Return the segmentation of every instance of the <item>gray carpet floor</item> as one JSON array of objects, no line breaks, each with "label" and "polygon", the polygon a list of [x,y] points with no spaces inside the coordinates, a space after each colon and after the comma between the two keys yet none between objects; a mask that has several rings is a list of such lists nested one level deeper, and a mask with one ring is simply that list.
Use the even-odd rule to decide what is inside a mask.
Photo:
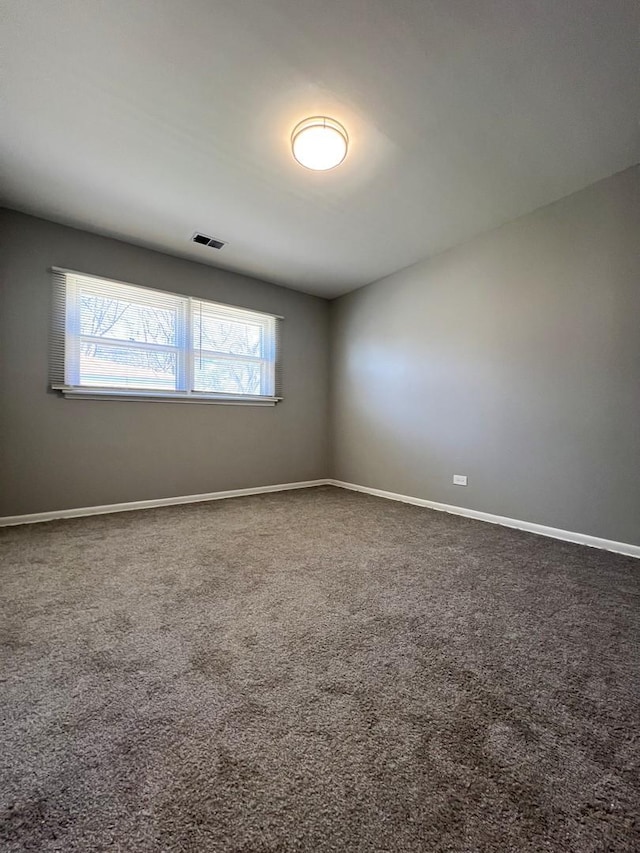
[{"label": "gray carpet floor", "polygon": [[640,850],[638,762],[640,563],[630,558],[329,487],[322,488],[4,529],[0,533],[2,564],[2,669],[0,836],[3,851],[191,851],[319,851],[516,851],[524,853]]}]

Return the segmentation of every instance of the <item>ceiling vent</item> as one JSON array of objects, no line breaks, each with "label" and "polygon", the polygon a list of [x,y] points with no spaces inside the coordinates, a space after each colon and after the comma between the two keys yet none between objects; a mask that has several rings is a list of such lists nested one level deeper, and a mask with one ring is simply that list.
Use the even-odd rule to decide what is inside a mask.
[{"label": "ceiling vent", "polygon": [[219,250],[226,245],[225,242],[198,232],[196,232],[192,237],[192,241],[196,243],[208,246]]}]

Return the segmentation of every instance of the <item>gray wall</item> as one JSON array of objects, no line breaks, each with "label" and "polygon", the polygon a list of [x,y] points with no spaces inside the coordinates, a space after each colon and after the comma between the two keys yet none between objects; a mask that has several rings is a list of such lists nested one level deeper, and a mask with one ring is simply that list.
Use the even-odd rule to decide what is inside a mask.
[{"label": "gray wall", "polygon": [[[335,301],[331,306],[333,333],[329,348],[327,302],[276,286],[9,211],[0,211],[0,397],[0,516],[336,476],[342,480],[640,545],[640,170],[636,167],[448,252]],[[285,315],[285,401],[274,408],[132,402],[65,400],[47,390],[48,331],[52,264]],[[452,473],[468,474],[469,487],[453,487]],[[332,352],[331,393],[328,397],[328,352]]]},{"label": "gray wall", "polygon": [[[345,481],[640,545],[640,174],[637,166],[434,258],[333,302],[332,383],[334,440],[333,476]],[[452,486],[453,473],[468,474],[469,487]]]},{"label": "gray wall", "polygon": [[[321,299],[248,278],[5,210],[0,211],[0,285],[3,291],[0,306],[0,516],[206,492],[320,478],[328,475],[328,303]],[[48,269],[54,265],[284,315],[284,402],[267,408],[167,403],[66,400],[47,390],[50,277]]]}]

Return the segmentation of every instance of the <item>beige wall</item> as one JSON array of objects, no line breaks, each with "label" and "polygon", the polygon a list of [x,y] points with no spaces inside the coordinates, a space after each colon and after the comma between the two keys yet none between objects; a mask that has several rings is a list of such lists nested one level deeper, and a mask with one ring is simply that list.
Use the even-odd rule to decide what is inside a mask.
[{"label": "beige wall", "polygon": [[[288,289],[5,210],[0,211],[0,282],[2,298],[0,305],[0,516],[199,493],[320,478],[328,474],[328,302]],[[48,270],[55,265],[283,315],[285,402],[267,408],[169,403],[67,400],[47,390],[50,277]]]},{"label": "beige wall", "polygon": [[[637,166],[434,258],[339,299],[332,304],[333,475],[341,480],[629,543],[640,545],[640,174]],[[452,486],[453,473],[468,474],[468,487]]]}]

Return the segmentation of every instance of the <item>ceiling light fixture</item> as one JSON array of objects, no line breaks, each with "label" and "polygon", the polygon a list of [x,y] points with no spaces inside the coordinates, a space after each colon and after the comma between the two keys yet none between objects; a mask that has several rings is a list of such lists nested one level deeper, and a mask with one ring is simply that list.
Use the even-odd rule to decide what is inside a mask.
[{"label": "ceiling light fixture", "polygon": [[322,116],[316,116],[301,121],[292,131],[291,142],[293,155],[297,162],[308,169],[322,171],[331,169],[339,165],[346,157],[349,139],[345,128],[336,121],[330,118]]}]

